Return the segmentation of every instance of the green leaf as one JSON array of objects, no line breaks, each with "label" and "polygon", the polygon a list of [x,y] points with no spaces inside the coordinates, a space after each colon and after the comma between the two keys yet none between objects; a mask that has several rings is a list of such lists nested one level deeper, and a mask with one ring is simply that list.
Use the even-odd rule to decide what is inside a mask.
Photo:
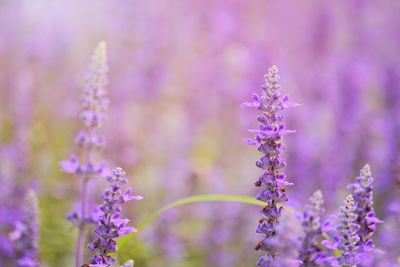
[{"label": "green leaf", "polygon": [[[156,218],[166,211],[173,208],[184,205],[196,203],[213,202],[234,202],[247,204],[259,206],[265,206],[266,203],[255,199],[254,197],[245,196],[241,195],[213,194],[205,194],[203,195],[196,195],[180,199],[177,200],[161,208],[147,216],[137,227],[139,230],[143,228]],[[131,233],[123,237],[119,240],[117,245],[120,250],[132,237],[133,237],[135,233]]]},{"label": "green leaf", "polygon": [[[327,233],[323,232],[322,235],[324,238],[331,242],[333,242],[333,240]],[[341,255],[341,254],[339,250],[340,249],[334,249],[333,252],[336,257],[342,256]]]}]

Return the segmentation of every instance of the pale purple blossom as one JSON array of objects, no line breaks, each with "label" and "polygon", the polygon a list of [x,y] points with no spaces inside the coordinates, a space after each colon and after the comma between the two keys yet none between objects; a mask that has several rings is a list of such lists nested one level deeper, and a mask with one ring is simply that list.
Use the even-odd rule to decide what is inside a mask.
[{"label": "pale purple blossom", "polygon": [[359,247],[358,243],[360,239],[356,232],[361,228],[357,222],[356,208],[353,196],[350,193],[346,198],[343,205],[340,209],[339,217],[340,223],[336,230],[337,230],[337,235],[334,235],[332,241],[326,240],[323,241],[324,246],[332,250],[336,250],[341,254],[335,258],[331,258],[330,266],[343,266],[350,267],[355,266],[360,263]]},{"label": "pale purple blossom", "polygon": [[301,266],[316,266],[321,265],[326,262],[327,255],[321,243],[323,239],[322,234],[323,232],[321,222],[321,216],[324,212],[323,204],[324,200],[322,192],[318,190],[313,193],[309,200],[309,203],[305,206],[305,210],[301,219],[301,224],[305,235],[301,237],[302,245],[300,250],[298,259],[302,262]]},{"label": "pale purple blossom", "polygon": [[103,124],[108,104],[107,92],[105,87],[107,83],[107,75],[108,69],[106,44],[103,40],[98,45],[94,51],[91,60],[90,68],[82,94],[81,104],[82,108],[80,116],[84,127],[78,133],[75,139],[76,143],[81,150],[82,159],[80,159],[75,155],[71,155],[69,159],[60,162],[60,166],[63,171],[70,174],[74,174],[80,178],[81,182],[80,210],[71,212],[66,218],[79,228],[75,257],[75,266],[80,267],[83,259],[83,251],[85,231],[85,224],[90,221],[90,215],[88,215],[88,186],[89,180],[95,176],[101,176],[108,171],[103,163],[96,163],[94,160],[94,153],[105,145],[105,140],[102,134],[99,133],[99,129]]},{"label": "pale purple blossom", "polygon": [[376,231],[377,225],[383,222],[377,218],[375,212],[373,205],[373,183],[374,179],[372,176],[370,168],[368,164],[361,169],[360,174],[356,179],[356,183],[350,185],[349,187],[353,189],[353,196],[355,203],[356,208],[355,213],[357,216],[357,224],[361,227],[357,232],[359,239],[357,244],[360,248],[363,258],[366,258],[365,260],[372,260],[367,258],[371,258],[372,252],[376,251],[374,243],[371,238],[375,231]]},{"label": "pale purple blossom", "polygon": [[24,202],[22,208],[22,217],[21,221],[16,222],[14,231],[10,235],[10,239],[14,241],[15,250],[15,254],[17,259],[17,267],[40,267],[39,258],[39,243],[38,245],[39,237],[39,206],[37,197],[34,191],[28,191],[25,197]]}]

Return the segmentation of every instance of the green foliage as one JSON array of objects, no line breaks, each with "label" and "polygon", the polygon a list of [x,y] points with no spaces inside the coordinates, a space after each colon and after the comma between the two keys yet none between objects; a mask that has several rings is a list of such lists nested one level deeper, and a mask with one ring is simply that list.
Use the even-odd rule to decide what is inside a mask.
[{"label": "green foliage", "polygon": [[57,266],[60,262],[65,263],[69,263],[69,259],[73,253],[72,249],[74,246],[74,239],[76,235],[75,228],[68,221],[64,219],[65,210],[62,208],[65,203],[61,200],[55,198],[49,195],[45,195],[40,201],[41,215],[41,238],[40,243],[42,258],[43,261],[48,262],[52,266]]}]

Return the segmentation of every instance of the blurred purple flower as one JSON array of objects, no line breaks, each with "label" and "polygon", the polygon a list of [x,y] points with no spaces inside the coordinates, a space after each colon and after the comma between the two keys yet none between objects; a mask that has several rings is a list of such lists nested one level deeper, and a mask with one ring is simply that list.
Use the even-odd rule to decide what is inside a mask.
[{"label": "blurred purple flower", "polygon": [[301,238],[302,244],[301,248],[299,252],[299,259],[302,263],[301,266],[318,266],[323,264],[326,260],[327,256],[323,249],[321,245],[322,238],[321,214],[324,213],[324,208],[322,207],[324,202],[322,191],[318,190],[313,193],[308,202],[310,203],[305,206],[305,210],[303,214],[302,220],[302,227],[305,235]]},{"label": "blurred purple flower", "polygon": [[71,156],[69,159],[61,161],[60,166],[63,171],[70,174],[77,173],[80,165],[79,166],[79,161],[76,155],[71,155]]},{"label": "blurred purple flower", "polygon": [[339,263],[346,265],[356,265],[359,261],[357,255],[358,247],[358,243],[360,239],[357,233],[360,227],[357,223],[356,206],[353,196],[351,194],[346,197],[345,204],[341,209],[340,212],[341,225],[337,229],[340,235],[340,239],[338,244],[338,248],[341,254],[339,258]]},{"label": "blurred purple flower", "polygon": [[131,195],[133,189],[129,188],[124,191],[122,190],[122,186],[127,183],[126,175],[122,168],[118,167],[112,170],[112,175],[106,178],[110,185],[102,195],[103,202],[99,209],[103,212],[98,219],[97,226],[94,231],[94,238],[88,245],[89,250],[97,251],[97,254],[91,257],[88,265],[92,267],[97,266],[101,266],[108,267],[115,263],[115,259],[109,254],[117,250],[115,238],[137,231],[137,229],[133,227],[127,227],[128,219],[124,219],[120,217],[121,209],[120,205],[130,200],[140,200],[144,197],[137,195]]},{"label": "blurred purple flower", "polygon": [[282,137],[287,134],[295,131],[286,130],[282,115],[278,115],[283,109],[298,105],[288,101],[288,96],[281,96],[279,90],[280,88],[278,70],[277,66],[271,66],[265,76],[265,82],[261,96],[253,94],[253,102],[242,104],[248,107],[255,107],[264,113],[256,118],[260,122],[258,130],[248,130],[256,135],[254,140],[246,140],[250,145],[256,145],[259,151],[265,155],[256,162],[256,166],[265,170],[255,184],[258,187],[263,186],[263,189],[257,194],[257,199],[266,202],[266,206],[260,211],[264,216],[260,221],[258,226],[255,232],[264,234],[266,236],[256,245],[256,250],[262,249],[268,253],[263,257],[256,263],[260,266],[270,266],[276,254],[274,247],[269,240],[276,235],[276,228],[283,208],[278,204],[288,201],[285,191],[285,187],[292,184],[286,181],[286,176],[282,169],[287,165],[280,155],[284,148],[282,142]]},{"label": "blurred purple flower", "polygon": [[322,243],[329,249],[336,250],[336,249],[340,252],[340,256],[335,259],[331,259],[330,266],[356,266],[359,262],[360,264],[359,246],[357,245],[360,239],[356,232],[361,228],[357,223],[356,206],[353,196],[351,194],[347,196],[343,206],[340,208],[340,212],[339,216],[340,220],[340,224],[337,228],[338,236],[334,236],[334,240],[332,241],[324,240]]},{"label": "blurred purple flower", "polygon": [[101,148],[106,144],[103,136],[99,134],[98,130],[103,124],[105,115],[104,114],[108,106],[107,92],[105,88],[107,81],[106,75],[108,71],[106,49],[106,42],[100,42],[93,54],[90,69],[82,95],[82,108],[81,119],[85,126],[84,130],[79,131],[74,141],[85,151],[85,163],[81,163],[76,155],[72,155],[69,159],[62,161],[60,164],[61,169],[68,173],[74,173],[80,176],[85,176],[102,173],[103,169],[102,163],[97,166],[92,162],[92,155],[94,151]]},{"label": "blurred purple flower", "polygon": [[348,186],[354,190],[353,196],[355,203],[356,208],[355,213],[357,216],[357,222],[361,228],[357,232],[358,237],[359,235],[359,240],[357,244],[360,248],[363,255],[368,258],[372,256],[372,252],[376,250],[374,244],[373,240],[371,238],[375,231],[378,224],[383,223],[382,221],[377,218],[374,210],[373,203],[373,183],[374,179],[372,176],[370,168],[368,164],[361,169],[360,174],[356,179],[356,183],[350,185]]},{"label": "blurred purple flower", "polygon": [[107,81],[106,73],[108,72],[106,43],[103,41],[98,44],[91,58],[90,70],[83,90],[81,103],[82,105],[81,119],[85,127],[83,130],[79,131],[75,139],[76,144],[82,149],[83,160],[79,160],[77,156],[73,155],[68,159],[60,162],[61,169],[67,173],[71,174],[75,174],[82,179],[81,192],[81,199],[80,212],[74,212],[67,216],[70,221],[79,227],[79,232],[76,250],[76,267],[80,267],[83,259],[83,252],[85,229],[85,223],[87,222],[88,190],[88,181],[95,175],[103,175],[108,172],[103,163],[97,164],[93,160],[94,152],[102,148],[105,144],[104,137],[97,132],[104,122],[105,114],[108,104],[107,92],[105,88]]},{"label": "blurred purple flower", "polygon": [[25,197],[24,203],[22,209],[22,219],[15,224],[15,229],[10,235],[10,239],[14,241],[15,249],[17,260],[18,267],[39,267],[39,247],[38,243],[39,237],[39,209],[38,200],[36,195],[34,191],[28,191]]},{"label": "blurred purple flower", "polygon": [[80,163],[79,160],[76,155],[71,155],[70,159],[65,160],[61,161],[60,166],[63,171],[70,174],[76,174],[80,176],[98,175],[103,176],[109,174],[109,170],[106,168],[104,163],[100,163],[96,165],[90,162],[89,162],[85,165]]}]

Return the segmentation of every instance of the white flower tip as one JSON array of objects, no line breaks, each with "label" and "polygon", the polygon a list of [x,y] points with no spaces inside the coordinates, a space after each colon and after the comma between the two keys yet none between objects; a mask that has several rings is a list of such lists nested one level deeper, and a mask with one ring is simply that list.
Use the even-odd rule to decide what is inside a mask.
[{"label": "white flower tip", "polygon": [[269,69],[268,71],[271,72],[277,73],[279,70],[277,66],[276,65],[272,65]]},{"label": "white flower tip", "polygon": [[98,52],[95,54],[104,55],[106,54],[107,47],[107,43],[103,40],[99,42],[97,46],[95,51]]},{"label": "white flower tip", "polygon": [[371,176],[371,170],[369,164],[365,164],[361,171],[360,172],[361,176],[365,177],[367,176]]},{"label": "white flower tip", "polygon": [[107,62],[106,64],[107,58],[107,45],[105,41],[101,41],[96,47],[93,53],[92,61],[95,66],[100,69],[106,71],[107,67]]},{"label": "white flower tip", "polygon": [[313,193],[313,196],[320,198],[323,198],[323,194],[321,190],[319,189],[317,190]]}]

